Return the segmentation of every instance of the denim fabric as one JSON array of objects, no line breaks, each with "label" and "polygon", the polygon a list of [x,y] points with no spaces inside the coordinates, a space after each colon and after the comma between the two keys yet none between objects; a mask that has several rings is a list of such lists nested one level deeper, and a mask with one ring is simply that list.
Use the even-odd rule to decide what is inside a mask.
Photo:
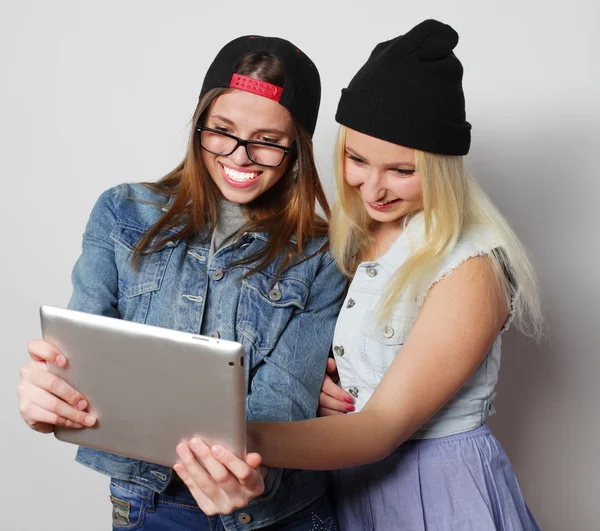
[{"label": "denim fabric", "polygon": [[[73,294],[68,308],[193,333],[218,333],[220,338],[239,341],[246,348],[247,420],[291,421],[315,417],[328,352],[346,283],[329,252],[318,252],[326,239],[314,239],[305,246],[306,261],[299,260],[275,280],[281,257],[243,281],[242,276],[252,265],[229,267],[234,261],[253,254],[265,245],[268,235],[261,233],[246,233],[238,244],[223,247],[209,260],[210,234],[193,240],[169,242],[152,254],[145,253],[135,270],[130,261],[134,245],[170,206],[168,199],[142,185],[123,184],[107,191],[97,200],[84,233],[82,253],[73,270]],[[326,490],[326,475],[317,472],[273,469],[267,474],[265,495],[251,504],[246,511],[252,515],[252,524],[239,523],[239,512],[220,517],[226,529],[255,529],[277,522],[320,498]],[[81,447],[76,460],[91,468],[119,480],[131,482],[158,492],[165,492],[174,473],[170,468]]]},{"label": "denim fabric", "polygon": [[[167,529],[171,531],[224,531],[226,527],[218,516],[206,516],[197,506],[189,491],[180,483],[174,483],[163,493],[156,493],[150,489],[133,483],[112,479],[110,487],[113,510],[113,531],[143,530],[148,531],[162,531]],[[282,531],[337,531],[338,527],[334,507],[324,495],[292,515],[262,529]],[[252,520],[249,514],[240,512],[239,519],[247,523],[244,528],[251,529]]]},{"label": "denim fabric", "polygon": [[[408,338],[423,299],[416,298],[406,289],[385,324],[380,322],[378,311],[382,300],[394,275],[424,239],[424,225],[417,217],[378,260],[360,263],[348,290],[345,303],[339,315],[335,332],[333,349],[342,387],[356,397],[355,406],[357,412],[363,408]],[[499,334],[480,366],[460,390],[413,435],[412,439],[426,439],[446,436],[471,430],[478,427],[494,412],[493,402],[496,395],[495,387],[498,380],[501,352],[501,334]],[[480,227],[472,226],[465,229],[458,242],[432,276],[431,285],[448,275],[468,259],[490,253],[499,245],[492,234]],[[510,324],[510,317],[503,330]]]}]

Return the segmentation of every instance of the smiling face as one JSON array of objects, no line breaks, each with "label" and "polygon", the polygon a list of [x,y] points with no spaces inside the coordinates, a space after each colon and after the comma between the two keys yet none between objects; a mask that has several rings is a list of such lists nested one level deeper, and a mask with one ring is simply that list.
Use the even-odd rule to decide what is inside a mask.
[{"label": "smiling face", "polygon": [[347,128],[344,157],[344,177],[347,184],[354,188],[361,198],[370,217],[379,223],[396,223],[409,214],[423,209],[423,196],[421,176],[415,169],[415,150],[375,138]]},{"label": "smiling face", "polygon": [[[292,118],[288,110],[276,102],[254,94],[234,89],[221,95],[214,101],[209,110],[203,126],[230,134],[245,140],[261,141],[288,147],[293,143],[294,137]],[[218,155],[202,150],[203,161],[211,177],[225,198],[230,201],[243,204],[251,202],[277,183],[288,169],[292,157],[286,155],[281,164],[273,168],[260,165],[249,159],[245,147],[239,145],[236,150],[228,156]]]}]

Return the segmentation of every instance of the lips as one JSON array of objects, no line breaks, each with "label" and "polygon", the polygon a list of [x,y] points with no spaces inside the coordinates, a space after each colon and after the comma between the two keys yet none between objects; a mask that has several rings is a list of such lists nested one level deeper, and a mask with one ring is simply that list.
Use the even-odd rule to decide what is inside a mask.
[{"label": "lips", "polygon": [[395,204],[401,201],[401,199],[395,199],[390,201],[384,202],[368,202],[367,204],[373,209],[379,211],[383,211],[391,209]]},{"label": "lips", "polygon": [[262,171],[245,172],[233,169],[222,164],[220,164],[225,181],[232,186],[238,188],[245,188],[251,186],[258,181]]}]

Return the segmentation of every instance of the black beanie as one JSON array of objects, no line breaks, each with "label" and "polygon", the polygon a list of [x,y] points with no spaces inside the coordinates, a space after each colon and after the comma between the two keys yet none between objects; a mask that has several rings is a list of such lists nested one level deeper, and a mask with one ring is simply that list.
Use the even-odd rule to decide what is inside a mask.
[{"label": "black beanie", "polygon": [[464,96],[462,88],[463,67],[452,51],[458,42],[458,35],[452,27],[435,20],[426,20],[404,35],[377,45],[368,60],[342,92],[336,115],[336,119],[340,124],[373,137],[420,150],[445,155],[466,155],[469,150],[471,125],[466,121]]},{"label": "black beanie", "polygon": [[213,61],[206,74],[201,91],[200,98],[211,88],[224,87],[242,88],[234,83],[232,77],[244,57],[251,53],[265,53],[273,55],[279,59],[283,66],[285,79],[282,87],[274,87],[279,90],[275,97],[271,94],[260,94],[276,101],[288,109],[292,114],[312,136],[315,130],[320,103],[321,89],[319,72],[309,57],[293,44],[285,39],[255,35],[250,35],[237,38],[224,46]]}]

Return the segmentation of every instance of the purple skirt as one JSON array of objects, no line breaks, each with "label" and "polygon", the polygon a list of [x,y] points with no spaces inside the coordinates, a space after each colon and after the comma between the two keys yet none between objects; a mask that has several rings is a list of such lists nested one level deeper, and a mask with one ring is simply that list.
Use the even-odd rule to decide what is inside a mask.
[{"label": "purple skirt", "polygon": [[485,424],[475,430],[455,435],[433,439],[408,441],[385,459],[374,464],[340,470],[333,473],[336,507],[341,531],[391,530],[402,531],[539,531],[539,527],[524,501],[513,469],[506,454]]}]

